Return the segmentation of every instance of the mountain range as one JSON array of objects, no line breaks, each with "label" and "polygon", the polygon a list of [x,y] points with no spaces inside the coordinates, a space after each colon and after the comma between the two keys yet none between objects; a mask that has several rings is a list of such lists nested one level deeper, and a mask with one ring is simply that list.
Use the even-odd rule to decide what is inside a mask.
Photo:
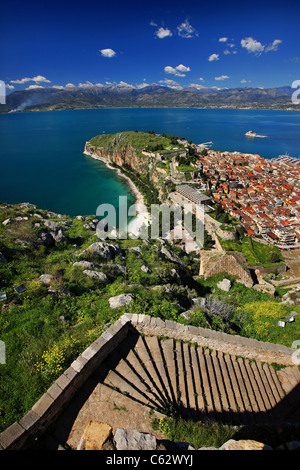
[{"label": "mountain range", "polygon": [[267,109],[300,110],[300,105],[292,104],[292,95],[294,90],[289,86],[274,88],[253,88],[249,87],[231,88],[206,87],[202,86],[179,89],[175,89],[165,86],[154,84],[141,88],[137,88],[129,86],[90,86],[51,88],[37,88],[12,92],[6,98],[6,104],[0,106],[0,112],[16,112],[73,109],[104,108],[117,107],[175,107],[204,108],[240,108]]}]

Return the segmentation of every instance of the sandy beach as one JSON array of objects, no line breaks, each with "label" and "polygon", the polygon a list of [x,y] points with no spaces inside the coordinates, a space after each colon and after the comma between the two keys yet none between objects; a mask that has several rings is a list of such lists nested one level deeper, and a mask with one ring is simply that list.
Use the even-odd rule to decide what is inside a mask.
[{"label": "sandy beach", "polygon": [[145,205],[143,196],[131,179],[127,175],[123,174],[121,170],[110,165],[108,160],[93,153],[85,150],[84,154],[102,162],[110,169],[115,171],[118,175],[126,180],[135,197],[135,202],[134,206],[136,214],[136,217],[130,221],[127,227],[127,232],[132,236],[138,238],[140,229],[143,224],[148,224],[149,218],[149,214]]}]

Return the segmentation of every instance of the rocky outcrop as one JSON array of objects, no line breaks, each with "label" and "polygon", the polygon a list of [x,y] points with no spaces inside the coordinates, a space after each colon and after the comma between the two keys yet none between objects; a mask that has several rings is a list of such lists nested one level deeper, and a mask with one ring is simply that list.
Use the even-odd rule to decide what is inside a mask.
[{"label": "rocky outcrop", "polygon": [[217,286],[218,288],[227,292],[229,291],[231,287],[231,283],[229,279],[224,278],[224,279],[217,284]]},{"label": "rocky outcrop", "polygon": [[140,172],[139,170],[142,164],[142,160],[137,157],[135,150],[131,147],[127,147],[123,149],[119,150],[112,148],[110,153],[106,149],[96,147],[91,145],[90,142],[86,142],[84,150],[84,153],[93,157],[105,160],[110,163],[114,163],[119,166],[127,165],[135,171]]},{"label": "rocky outcrop", "polygon": [[77,254],[79,257],[87,255],[97,255],[104,259],[104,260],[109,261],[113,259],[115,255],[120,254],[121,254],[121,250],[120,250],[119,246],[108,244],[105,242],[95,242],[82,252]]},{"label": "rocky outcrop", "polygon": [[[165,440],[157,439],[152,433],[144,433],[134,429],[117,428],[114,433],[112,427],[108,424],[95,421],[91,421],[87,424],[76,450],[109,450],[126,451],[130,450],[135,451],[154,451],[158,450],[189,451],[201,450],[220,451],[250,451],[279,450],[282,446],[274,449],[270,445],[251,439],[242,439],[240,440],[230,439],[219,447],[201,447],[197,449],[188,442],[175,442],[164,439]],[[293,441],[285,444],[287,450],[299,450],[300,446],[300,441]],[[115,454],[116,458],[119,456]]]},{"label": "rocky outcrop", "polygon": [[135,295],[131,293],[127,293],[129,294],[123,294],[109,298],[109,304],[111,308],[117,308],[122,307],[128,305],[131,301],[135,299]]},{"label": "rocky outcrop", "polygon": [[82,272],[89,277],[95,278],[106,284],[109,283],[109,280],[106,275],[102,272],[86,269]]},{"label": "rocky outcrop", "polygon": [[53,221],[47,220],[44,223],[45,226],[49,228],[49,231],[51,236],[57,243],[62,242],[66,242],[68,241],[67,238],[64,233],[63,230],[62,226],[58,223]]},{"label": "rocky outcrop", "polygon": [[157,444],[156,437],[149,433],[142,433],[136,430],[132,429],[126,429],[118,428],[115,433],[114,436],[115,445],[117,450],[156,450]]}]

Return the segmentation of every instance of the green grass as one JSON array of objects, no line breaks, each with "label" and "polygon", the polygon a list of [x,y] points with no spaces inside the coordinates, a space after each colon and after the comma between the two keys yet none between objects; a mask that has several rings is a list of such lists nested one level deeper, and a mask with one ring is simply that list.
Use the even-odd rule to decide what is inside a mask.
[{"label": "green grass", "polygon": [[185,442],[191,444],[196,450],[202,447],[212,447],[219,448],[226,442],[231,439],[236,440],[255,440],[270,446],[274,449],[289,442],[300,440],[300,427],[296,425],[281,425],[280,433],[275,427],[270,427],[262,425],[255,425],[235,427],[213,421],[199,421],[185,420],[182,418],[176,419],[171,417],[167,417],[160,420],[153,420],[152,425],[153,429],[158,429],[166,435],[167,439],[174,442]]},{"label": "green grass", "polygon": [[[226,241],[219,238],[222,248],[228,251],[235,251],[243,253],[247,261],[248,265],[262,265],[265,267],[275,266],[279,264],[284,264],[284,262],[279,248],[274,246],[266,245],[251,239],[251,237],[245,236],[240,240],[236,242],[230,241]],[[272,262],[272,258],[275,254],[278,258],[279,262]]]},{"label": "green grass", "polygon": [[[96,136],[91,139],[90,142],[91,145],[96,147],[103,148],[108,152],[112,152],[114,150],[119,150],[125,148],[129,146],[133,147],[138,153],[140,153],[149,146],[153,146],[158,145],[162,146],[165,150],[169,147],[173,148],[172,141],[167,137],[141,132],[127,131],[129,132],[125,132],[114,134],[105,134]],[[179,148],[179,143],[175,145]]]}]

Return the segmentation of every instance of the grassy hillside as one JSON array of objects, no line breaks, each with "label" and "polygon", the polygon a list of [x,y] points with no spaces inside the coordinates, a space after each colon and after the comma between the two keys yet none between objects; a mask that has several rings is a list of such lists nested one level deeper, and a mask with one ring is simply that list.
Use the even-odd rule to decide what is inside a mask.
[{"label": "grassy hillside", "polygon": [[137,153],[141,153],[144,150],[151,152],[165,150],[169,148],[171,149],[175,146],[178,148],[177,136],[173,135],[156,135],[153,130],[147,133],[135,131],[130,131],[114,134],[104,134],[93,137],[90,141],[91,145],[96,147],[100,147],[106,150],[108,153],[114,150],[118,151],[128,147],[133,147]]}]

